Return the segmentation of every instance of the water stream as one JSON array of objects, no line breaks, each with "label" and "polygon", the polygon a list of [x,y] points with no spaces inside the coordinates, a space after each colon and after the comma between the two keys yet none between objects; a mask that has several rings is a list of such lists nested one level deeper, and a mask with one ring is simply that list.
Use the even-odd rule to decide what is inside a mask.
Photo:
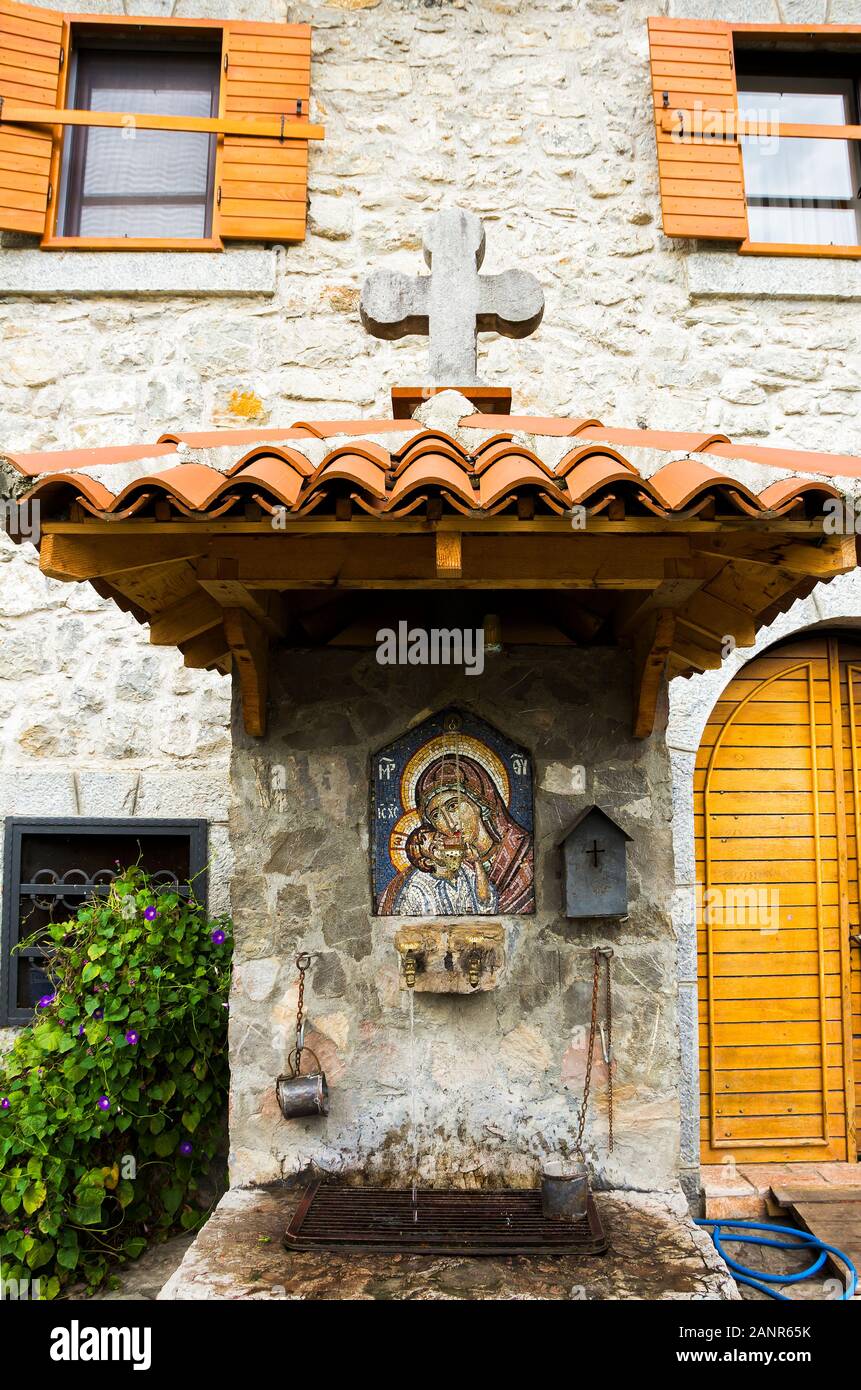
[{"label": "water stream", "polygon": [[411,1187],[413,1224],[418,1225],[418,1161],[417,1106],[417,1075],[415,1029],[415,992],[412,988],[408,990],[409,998],[410,1028],[410,1129],[412,1160],[412,1180]]}]

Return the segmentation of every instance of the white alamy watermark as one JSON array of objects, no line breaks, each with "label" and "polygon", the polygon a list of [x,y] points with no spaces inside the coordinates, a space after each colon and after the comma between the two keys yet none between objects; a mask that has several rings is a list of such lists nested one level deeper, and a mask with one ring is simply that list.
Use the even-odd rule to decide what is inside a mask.
[{"label": "white alamy watermark", "polygon": [[777,933],[780,923],[780,889],[761,886],[739,886],[705,888],[699,883],[696,890],[698,920],[715,927],[750,927],[766,934]]},{"label": "white alamy watermark", "polygon": [[842,535],[861,534],[861,505],[852,496],[827,498],[823,506],[823,531],[829,535]]},{"label": "white alamy watermark", "polygon": [[69,1327],[55,1327],[51,1333],[50,1358],[56,1362],[93,1361],[131,1362],[134,1370],[148,1370],[151,1366],[151,1329],[135,1327],[105,1327],[83,1326],[74,1318]]},{"label": "white alamy watermark", "polygon": [[464,666],[465,674],[476,676],[482,674],[484,669],[485,637],[483,628],[472,629],[412,628],[403,620],[398,623],[397,629],[385,628],[378,630],[376,637],[377,646],[376,659],[380,665],[446,665]]},{"label": "white alamy watermark", "polygon": [[41,534],[40,523],[40,500],[17,502],[10,499],[0,499],[0,527],[14,540],[38,543]]}]

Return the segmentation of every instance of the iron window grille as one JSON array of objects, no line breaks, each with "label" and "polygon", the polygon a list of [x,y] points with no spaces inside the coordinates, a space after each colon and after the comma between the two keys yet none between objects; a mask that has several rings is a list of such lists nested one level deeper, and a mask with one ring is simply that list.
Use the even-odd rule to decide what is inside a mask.
[{"label": "iron window grille", "polygon": [[192,882],[195,899],[205,903],[208,826],[204,819],[37,819],[10,817],[6,822],[4,849],[0,1026],[30,1023],[38,999],[52,988],[47,969],[48,942],[15,949],[21,941],[58,920],[68,917],[94,893],[105,892],[117,873],[117,866],[139,863],[157,883],[167,885],[188,898]]}]

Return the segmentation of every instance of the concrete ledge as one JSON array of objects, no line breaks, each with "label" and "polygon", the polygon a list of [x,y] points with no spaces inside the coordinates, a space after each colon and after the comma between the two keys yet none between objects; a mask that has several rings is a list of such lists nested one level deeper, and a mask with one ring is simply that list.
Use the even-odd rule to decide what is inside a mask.
[{"label": "concrete ledge", "polygon": [[803,257],[742,256],[734,248],[720,251],[694,252],[685,257],[689,293],[692,299],[713,298],[781,298],[815,300],[861,300],[861,261]]},{"label": "concrete ledge", "polygon": [[0,296],[48,297],[57,295],[102,297],[109,296],[273,296],[275,292],[277,254],[272,248],[254,248],[212,252],[130,252],[44,251],[32,249],[11,249],[0,251]]},{"label": "concrete ledge", "polygon": [[354,1252],[287,1252],[280,1242],[301,1194],[299,1188],[277,1183],[265,1188],[232,1189],[225,1195],[158,1296],[159,1301],[246,1300],[471,1300],[685,1300],[708,1301],[739,1300],[738,1289],[705,1230],[693,1225],[682,1191],[648,1193],[598,1192],[595,1197],[611,1244],[607,1254],[599,1257],[520,1258],[413,1255],[404,1258]]}]

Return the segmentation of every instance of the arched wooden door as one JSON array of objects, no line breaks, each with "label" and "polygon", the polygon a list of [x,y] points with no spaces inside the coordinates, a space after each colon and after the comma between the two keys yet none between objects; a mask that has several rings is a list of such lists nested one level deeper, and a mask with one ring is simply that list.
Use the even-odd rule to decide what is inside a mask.
[{"label": "arched wooden door", "polygon": [[861,642],[823,634],[772,649],[743,667],[712,711],[697,758],[694,797],[698,874],[698,937],[702,1161],[790,1162],[856,1159],[853,1057],[861,1057],[861,974],[857,936],[861,931],[857,845],[861,840]]}]

